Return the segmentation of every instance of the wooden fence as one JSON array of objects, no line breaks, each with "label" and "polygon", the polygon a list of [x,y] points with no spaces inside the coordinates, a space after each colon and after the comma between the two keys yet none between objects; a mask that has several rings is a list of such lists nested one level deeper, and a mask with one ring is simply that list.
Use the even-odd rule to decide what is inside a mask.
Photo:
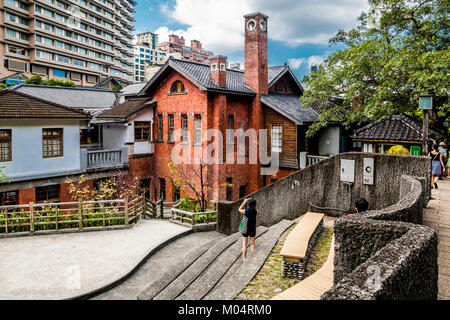
[{"label": "wooden fence", "polygon": [[195,213],[190,212],[174,208],[171,208],[172,214],[171,220],[176,221],[183,223],[187,223],[193,226],[199,224],[204,224],[217,223],[217,211],[211,211]]},{"label": "wooden fence", "polygon": [[127,199],[53,203],[35,203],[31,202],[27,205],[0,206],[0,235],[6,236],[14,234],[17,235],[43,232],[56,232],[62,230],[68,231],[75,230],[97,230],[117,228],[121,228],[135,223],[144,216],[156,217],[156,205],[143,195],[131,201]]}]

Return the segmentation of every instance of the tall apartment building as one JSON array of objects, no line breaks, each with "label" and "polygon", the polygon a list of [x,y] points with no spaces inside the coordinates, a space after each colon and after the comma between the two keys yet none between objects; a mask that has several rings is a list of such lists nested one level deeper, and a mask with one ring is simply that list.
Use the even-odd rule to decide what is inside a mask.
[{"label": "tall apartment building", "polygon": [[45,79],[73,80],[77,85],[88,86],[93,86],[109,77],[114,77],[124,83],[131,83],[133,79],[133,66],[134,62],[132,48],[134,12],[135,1],[128,0],[0,0],[0,79],[6,79],[11,78],[10,83],[15,81],[17,74],[27,77],[37,73]]},{"label": "tall apartment building", "polygon": [[143,33],[136,34],[136,39],[137,41],[133,48],[134,58],[134,81],[136,82],[149,81],[146,70],[154,65],[160,65],[164,63],[167,57],[167,53],[163,51],[157,49],[158,43],[158,35],[154,33],[150,32],[145,32]]},{"label": "tall apartment building", "polygon": [[158,47],[159,50],[164,51],[168,53],[180,53],[183,60],[201,63],[208,63],[208,58],[214,55],[213,52],[203,49],[200,41],[196,40],[191,40],[191,46],[186,46],[185,39],[176,35],[169,35],[169,41],[167,42],[161,43]]}]

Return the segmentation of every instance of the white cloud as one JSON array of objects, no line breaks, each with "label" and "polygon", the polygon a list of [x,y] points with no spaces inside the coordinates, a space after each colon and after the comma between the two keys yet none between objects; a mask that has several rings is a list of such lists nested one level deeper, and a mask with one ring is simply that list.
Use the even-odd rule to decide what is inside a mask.
[{"label": "white cloud", "polygon": [[307,58],[304,57],[296,58],[289,59],[289,65],[294,69],[299,69],[303,64],[307,64],[309,69],[312,65],[317,65],[323,62],[325,57],[314,55]]},{"label": "white cloud", "polygon": [[172,30],[164,26],[155,31],[160,34],[160,42],[167,41],[169,33],[174,33],[184,36],[187,41],[194,39],[202,41],[204,47],[217,53],[226,54],[243,49],[244,39],[244,15],[252,12],[259,11],[269,16],[269,37],[273,40],[281,41],[290,46],[297,46],[303,44],[327,44],[329,38],[333,36],[339,28],[348,29],[354,27],[357,23],[356,19],[363,9],[367,8],[366,0],[281,0],[177,0],[173,9],[163,6],[159,9],[166,14],[174,21],[188,26],[186,29]]}]

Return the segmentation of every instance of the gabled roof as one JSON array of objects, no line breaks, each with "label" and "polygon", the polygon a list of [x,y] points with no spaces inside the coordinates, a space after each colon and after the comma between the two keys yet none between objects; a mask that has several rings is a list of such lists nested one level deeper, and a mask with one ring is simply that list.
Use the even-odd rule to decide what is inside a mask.
[{"label": "gabled roof", "polygon": [[127,120],[137,113],[149,107],[156,105],[156,101],[151,99],[151,97],[147,96],[139,96],[137,97],[131,98],[122,103],[118,104],[113,108],[105,111],[100,114],[95,118],[98,120],[116,120],[123,121]]},{"label": "gabled roof", "polygon": [[21,92],[8,90],[6,89],[0,92],[0,118],[18,118],[22,119],[35,118],[54,118],[77,119],[89,119],[90,117],[88,114],[82,111],[75,110],[65,106],[51,102],[43,100]]},{"label": "gabled roof", "polygon": [[404,114],[400,114],[398,115],[394,115],[380,119],[355,131],[352,137],[353,139],[370,140],[392,140],[399,141],[422,142],[422,128],[419,122]]},{"label": "gabled roof", "polygon": [[261,96],[261,102],[287,118],[292,121],[297,125],[301,125],[305,123],[315,122],[318,118],[318,113],[311,108],[310,107],[305,109],[302,108],[302,103],[299,96],[290,94],[275,93],[271,93]]},{"label": "gabled roof", "polygon": [[111,81],[112,81],[116,83],[116,85],[120,85],[120,80],[115,78],[116,77],[110,76],[105,79],[99,82],[99,83],[94,86],[94,88],[100,88],[105,84]]},{"label": "gabled roof", "polygon": [[23,84],[8,88],[7,90],[17,91],[31,95],[31,96],[72,108],[82,110],[94,116],[115,105],[118,94],[117,92],[110,90],[98,88],[61,87],[54,86],[32,85]]},{"label": "gabled roof", "polygon": [[29,78],[22,73],[24,72],[17,72],[13,74],[2,78],[0,78],[0,81],[9,80],[25,80]]},{"label": "gabled roof", "polygon": [[283,65],[281,66],[269,66],[268,71],[268,85],[269,89],[271,87],[286,74],[290,75],[290,76],[295,84],[298,88],[300,92],[304,92],[304,89],[288,65]]},{"label": "gabled roof", "polygon": [[171,57],[139,93],[142,96],[147,90],[157,85],[159,79],[159,82],[162,75],[170,73],[172,69],[178,72],[188,79],[202,90],[222,92],[227,93],[231,93],[255,96],[256,92],[244,84],[244,71],[227,69],[227,87],[221,87],[215,84],[210,78],[210,66],[207,64],[203,64],[194,62],[175,59]]},{"label": "gabled roof", "polygon": [[120,91],[120,95],[122,96],[131,95],[136,95],[140,93],[147,83],[148,82],[137,82],[139,83],[134,83],[127,86]]}]

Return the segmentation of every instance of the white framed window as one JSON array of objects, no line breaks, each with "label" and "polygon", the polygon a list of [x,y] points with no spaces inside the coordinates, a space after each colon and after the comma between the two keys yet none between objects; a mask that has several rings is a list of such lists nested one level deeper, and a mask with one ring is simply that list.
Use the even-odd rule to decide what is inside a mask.
[{"label": "white framed window", "polygon": [[212,65],[211,63],[211,70],[213,71],[217,71],[217,63],[213,63]]},{"label": "white framed window", "polygon": [[282,151],[282,125],[274,125],[276,124],[272,125],[271,136],[271,151],[281,153]]},{"label": "white framed window", "polygon": [[226,67],[225,63],[220,63],[220,71],[226,71]]}]

